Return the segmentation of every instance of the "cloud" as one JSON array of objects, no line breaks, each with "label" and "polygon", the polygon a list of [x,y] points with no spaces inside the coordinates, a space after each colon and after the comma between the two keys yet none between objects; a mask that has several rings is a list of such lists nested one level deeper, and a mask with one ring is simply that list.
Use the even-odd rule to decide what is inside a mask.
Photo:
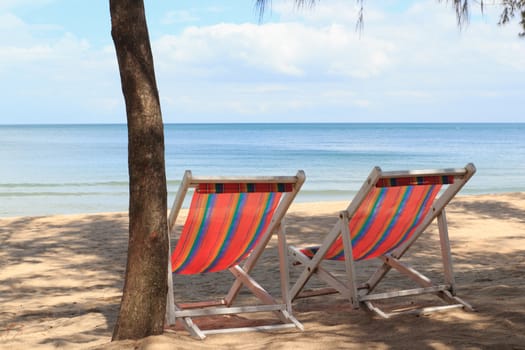
[{"label": "cloud", "polygon": [[[517,36],[519,29],[512,26],[496,27],[497,13],[487,12],[486,18],[473,17],[467,28],[458,29],[452,8],[433,1],[365,3],[365,31],[356,33],[357,7],[347,0],[322,0],[313,8],[295,9],[292,1],[274,1],[272,10],[261,24],[238,21],[221,22],[214,9],[207,7],[166,12],[157,23],[150,23],[154,60],[165,121],[396,121],[419,120],[424,117],[435,120],[471,115],[498,119],[502,104],[507,108],[506,115],[513,120],[519,118],[519,98],[525,89],[522,77],[525,69],[525,48]],[[0,31],[11,34],[0,36],[0,70],[7,110],[18,117],[33,113],[35,106],[50,119],[60,115],[86,121],[123,121],[124,108],[115,54],[111,41],[101,48],[70,29],[53,23],[35,24],[26,22],[14,12],[0,11]],[[167,25],[171,23],[184,23],[184,28]]]},{"label": "cloud", "polygon": [[323,98],[325,108],[350,106],[357,109],[367,108],[368,102],[348,91],[343,91],[342,87],[332,91],[333,87],[315,84],[276,85],[252,86],[246,83],[224,83],[219,86],[214,84],[187,85],[171,90],[172,94],[165,91],[161,94],[164,119],[169,122],[186,122],[206,119],[217,122],[228,116],[228,121],[237,122],[257,121],[276,122],[288,121],[293,122],[304,122],[304,110],[318,109],[318,99]]},{"label": "cloud", "polygon": [[[321,1],[312,9],[294,9],[287,1],[274,4],[272,16],[280,16],[280,23],[268,22],[260,25],[226,23],[214,25],[189,27],[178,35],[164,35],[153,42],[164,94],[178,97],[166,109],[170,115],[242,115],[271,120],[285,117],[300,120],[300,114],[317,118],[320,110],[326,111],[334,121],[346,120],[350,114],[356,120],[420,120],[421,116],[443,120],[459,120],[467,115],[467,109],[483,109],[480,115],[493,108],[479,107],[489,103],[486,96],[492,96],[499,103],[510,95],[506,93],[494,95],[495,87],[518,86],[523,90],[523,83],[515,73],[525,69],[525,49],[511,28],[490,24],[488,19],[473,19],[467,28],[458,29],[454,12],[446,6],[430,1],[418,2],[388,13],[377,6],[366,5],[364,33],[355,32],[356,8],[345,1]],[[263,88],[256,90],[254,86],[279,86],[278,92]],[[180,88],[175,81],[179,81],[185,88]],[[200,86],[194,90],[188,86]]]},{"label": "cloud", "polygon": [[107,118],[108,114],[114,114],[122,106],[116,61],[114,50],[106,48],[93,48],[89,41],[64,30],[54,24],[35,25],[27,23],[12,13],[2,13],[0,17],[0,30],[12,34],[0,37],[0,78],[3,83],[0,91],[4,97],[4,106],[6,113],[1,122],[19,122],[25,120],[33,122],[66,120],[72,122],[86,118],[97,118],[97,114],[102,115],[101,119]]},{"label": "cloud", "polygon": [[170,11],[166,13],[165,14],[161,20],[161,23],[165,24],[182,23],[187,23],[196,22],[200,19],[191,12],[187,10],[180,10],[178,11]]},{"label": "cloud", "polygon": [[280,23],[244,24],[224,23],[206,26],[190,26],[178,35],[164,35],[154,40],[153,44],[157,63],[163,73],[170,74],[184,80],[236,81],[249,79],[255,82],[285,80],[323,81],[364,80],[394,75],[419,73],[424,75],[427,82],[441,80],[447,72],[456,77],[459,70],[466,67],[471,71],[476,67],[486,68],[487,62],[480,62],[478,55],[482,54],[491,60],[491,64],[501,67],[506,65],[516,69],[523,69],[523,44],[509,42],[508,33],[497,33],[502,29],[482,23],[472,23],[468,29],[461,32],[457,27],[454,13],[448,7],[432,2],[419,2],[400,13],[388,14],[367,5],[366,28],[361,35],[354,30],[356,9],[345,1],[321,1],[312,9],[295,10],[288,2],[277,2],[272,9],[283,18]]},{"label": "cloud", "polygon": [[9,11],[18,8],[27,7],[31,7],[36,8],[50,4],[56,2],[56,0],[2,0],[0,3],[0,11]]},{"label": "cloud", "polygon": [[358,35],[339,25],[334,25],[318,28],[299,23],[273,23],[261,25],[251,24],[224,24],[202,27],[189,27],[179,35],[166,35],[153,42],[157,61],[167,70],[171,68],[178,69],[179,73],[201,71],[204,76],[238,79],[239,72],[245,74],[249,71],[265,74],[270,77],[316,79],[329,76],[343,76],[357,78],[365,78],[379,74],[389,65],[389,54],[395,47],[387,41],[375,38],[365,41],[360,41]]},{"label": "cloud", "polygon": [[[5,14],[0,14],[0,30],[5,30],[18,29],[24,26],[24,24],[22,20],[13,14],[9,13],[3,13]],[[3,35],[4,39],[7,37]]]}]

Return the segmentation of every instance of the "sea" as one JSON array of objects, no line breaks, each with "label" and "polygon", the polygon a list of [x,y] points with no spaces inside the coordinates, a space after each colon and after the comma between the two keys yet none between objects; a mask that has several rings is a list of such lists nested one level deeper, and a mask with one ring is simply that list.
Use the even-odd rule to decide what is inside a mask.
[{"label": "sea", "polygon": [[[307,180],[296,200],[300,202],[333,201],[350,201],[374,166],[387,170],[454,168],[473,162],[479,171],[459,194],[466,195],[512,192],[525,192],[525,123],[372,123],[368,124],[338,123],[288,124],[273,124],[165,124],[165,152],[169,207],[173,200],[185,170],[191,170],[194,175],[250,176],[255,175],[294,175],[300,169],[305,171]],[[127,125],[0,125],[0,217],[29,216],[82,213],[121,212],[128,210]]]}]

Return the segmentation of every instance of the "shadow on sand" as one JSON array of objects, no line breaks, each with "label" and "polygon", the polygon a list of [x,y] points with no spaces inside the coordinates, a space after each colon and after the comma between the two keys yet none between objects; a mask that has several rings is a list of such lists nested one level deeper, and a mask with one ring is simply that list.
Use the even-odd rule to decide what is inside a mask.
[{"label": "shadow on sand", "polygon": [[[474,306],[478,312],[454,311],[419,317],[409,315],[387,320],[379,319],[362,310],[352,310],[346,300],[336,295],[298,300],[294,305],[296,317],[305,325],[305,332],[287,331],[274,338],[271,333],[266,337],[256,339],[254,344],[270,344],[272,348],[286,348],[295,344],[316,343],[322,338],[332,338],[331,346],[341,348],[371,348],[394,349],[408,347],[412,349],[461,348],[525,349],[525,284],[523,272],[525,268],[525,232],[507,232],[507,238],[517,237],[515,249],[511,253],[501,254],[498,250],[496,241],[492,251],[474,251],[469,249],[470,242],[466,239],[455,237],[453,232],[462,228],[454,221],[454,214],[466,214],[478,220],[493,219],[511,221],[525,226],[525,212],[505,202],[495,200],[482,202],[454,201],[449,212],[449,226],[458,286],[458,294]],[[0,275],[0,344],[16,334],[16,330],[29,324],[56,319],[73,322],[78,318],[93,314],[103,317],[104,321],[99,326],[79,331],[71,327],[71,333],[42,338],[40,343],[54,346],[75,345],[79,347],[101,337],[109,339],[117,316],[125,269],[127,242],[127,218],[125,214],[97,215],[62,217],[57,225],[54,218],[17,218],[0,220],[1,265],[3,271]],[[183,300],[220,297],[227,291],[232,280],[229,275],[220,273],[191,277],[175,277],[176,298]],[[317,243],[335,222],[336,215],[306,216],[292,214],[286,219],[289,244]],[[432,278],[440,279],[439,245],[435,227],[419,239],[404,259]],[[270,245],[252,274],[271,294],[280,295],[277,279],[279,275],[275,239]],[[384,290],[400,286],[410,285],[394,273],[383,285]],[[377,264],[370,262],[358,267],[358,276],[365,278]],[[182,342],[194,342],[195,347],[202,343],[190,339],[184,334],[177,334],[175,339]],[[225,346],[229,348],[243,348],[236,342]],[[298,271],[292,268],[291,280],[295,281]],[[333,266],[337,270],[342,273],[342,266]],[[311,287],[319,286],[313,279]],[[48,300],[39,304],[39,298]],[[240,297],[250,297],[247,292]]]}]

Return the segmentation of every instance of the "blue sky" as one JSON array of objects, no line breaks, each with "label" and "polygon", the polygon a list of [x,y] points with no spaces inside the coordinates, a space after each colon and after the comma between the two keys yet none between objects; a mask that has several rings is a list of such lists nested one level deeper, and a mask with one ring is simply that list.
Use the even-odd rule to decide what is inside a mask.
[{"label": "blue sky", "polygon": [[[164,121],[168,123],[203,122],[524,122],[523,101],[525,94],[525,40],[518,38],[519,27],[516,22],[502,27],[497,25],[499,9],[488,7],[483,17],[477,7],[473,7],[470,24],[462,30],[458,29],[453,9],[444,1],[386,1],[365,3],[365,30],[360,34],[355,31],[357,15],[356,0],[322,0],[313,8],[296,9],[292,0],[273,0],[261,24],[254,8],[255,0],[200,1],[180,0],[147,0],[145,4]],[[109,1],[47,0],[0,0],[0,91],[2,102],[1,124],[22,123],[125,123],[126,119],[115,54],[110,32]]]}]

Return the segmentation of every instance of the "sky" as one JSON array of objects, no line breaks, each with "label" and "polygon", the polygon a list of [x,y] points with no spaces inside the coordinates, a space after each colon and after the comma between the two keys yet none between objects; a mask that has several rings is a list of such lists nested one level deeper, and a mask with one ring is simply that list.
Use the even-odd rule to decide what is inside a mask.
[{"label": "sky", "polygon": [[[525,122],[523,103],[525,94],[525,40],[518,37],[520,30],[517,20],[505,26],[497,26],[500,8],[486,6],[483,15],[473,0],[469,25],[458,28],[454,10],[447,1],[365,1],[363,30],[356,31],[358,9],[355,0],[321,0],[313,7],[296,8],[294,0],[272,0],[261,22],[253,0],[144,0],[164,123],[310,122]],[[0,124],[105,123],[126,123],[126,116],[116,57],[111,35],[109,0],[0,0]]]}]

